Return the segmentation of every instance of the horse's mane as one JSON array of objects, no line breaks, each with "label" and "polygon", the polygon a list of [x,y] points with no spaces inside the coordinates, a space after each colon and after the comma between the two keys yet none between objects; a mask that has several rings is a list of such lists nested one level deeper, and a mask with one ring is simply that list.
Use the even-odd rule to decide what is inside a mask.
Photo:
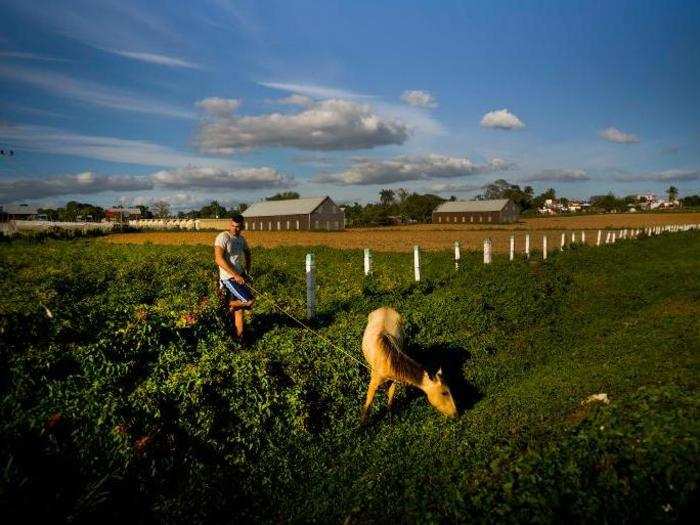
[{"label": "horse's mane", "polygon": [[399,342],[395,336],[387,332],[383,332],[379,337],[379,347],[386,357],[392,371],[395,375],[397,380],[403,382],[411,384],[418,385],[423,381],[424,369],[417,362],[401,351]]}]

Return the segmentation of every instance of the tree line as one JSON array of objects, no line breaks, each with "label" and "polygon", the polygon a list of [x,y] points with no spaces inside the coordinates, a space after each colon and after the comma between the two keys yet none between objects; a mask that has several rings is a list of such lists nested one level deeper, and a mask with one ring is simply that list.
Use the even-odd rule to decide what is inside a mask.
[{"label": "tree line", "polygon": [[[434,209],[443,202],[457,200],[455,196],[445,198],[429,193],[422,194],[411,192],[405,188],[383,189],[379,192],[379,201],[363,205],[357,202],[350,203],[343,205],[348,226],[378,226],[402,223],[425,223],[430,222]],[[548,199],[567,205],[570,201],[564,197],[557,197],[555,189],[549,188],[536,196],[531,186],[521,187],[502,178],[484,186],[474,200],[510,199],[518,206],[523,215],[531,215],[536,213],[538,208],[542,208]],[[156,201],[150,206],[138,205],[142,218],[225,218],[234,213],[241,213],[249,207],[248,203],[239,203],[228,208],[215,200],[201,208],[187,211],[180,211],[175,215],[166,201]],[[54,209],[46,208],[39,209],[39,213],[47,215],[48,220],[61,221],[102,220],[105,216],[105,209],[88,203],[70,201],[63,207]],[[636,194],[618,198],[612,192],[604,195],[595,195],[590,197],[591,211],[604,212],[623,212],[640,202]],[[301,196],[296,192],[287,191],[269,196],[264,200],[271,201],[297,199]],[[700,195],[692,195],[678,200],[684,208],[700,208]],[[678,198],[678,189],[671,185],[666,191],[670,202]]]}]

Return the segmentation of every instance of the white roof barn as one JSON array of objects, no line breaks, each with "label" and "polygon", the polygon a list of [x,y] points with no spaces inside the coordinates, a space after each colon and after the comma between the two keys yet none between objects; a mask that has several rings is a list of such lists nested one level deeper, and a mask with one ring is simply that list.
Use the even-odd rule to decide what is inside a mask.
[{"label": "white roof barn", "polygon": [[325,196],[323,197],[316,197],[259,202],[253,204],[245,210],[242,214],[245,218],[252,217],[262,217],[288,215],[309,214],[318,208],[329,197]]},{"label": "white roof barn", "polygon": [[344,212],[328,196],[305,198],[260,202],[253,204],[242,213],[246,221],[246,228],[250,230],[343,230],[345,221]]},{"label": "white roof barn", "polygon": [[497,212],[503,210],[509,201],[508,199],[498,199],[494,200],[468,201],[448,201],[439,205],[434,211],[438,213],[449,213],[472,212]]}]

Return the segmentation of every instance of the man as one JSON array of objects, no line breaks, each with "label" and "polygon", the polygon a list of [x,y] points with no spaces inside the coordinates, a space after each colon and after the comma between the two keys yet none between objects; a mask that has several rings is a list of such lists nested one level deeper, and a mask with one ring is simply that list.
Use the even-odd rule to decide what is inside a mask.
[{"label": "man", "polygon": [[244,227],[244,218],[239,214],[234,214],[231,218],[228,231],[221,232],[216,238],[214,245],[214,251],[215,261],[219,269],[219,276],[221,285],[227,293],[228,306],[235,328],[235,334],[238,340],[243,344],[244,330],[244,310],[251,310],[255,302],[254,297],[249,287],[245,285],[251,265],[251,254],[247,243],[241,233]]}]

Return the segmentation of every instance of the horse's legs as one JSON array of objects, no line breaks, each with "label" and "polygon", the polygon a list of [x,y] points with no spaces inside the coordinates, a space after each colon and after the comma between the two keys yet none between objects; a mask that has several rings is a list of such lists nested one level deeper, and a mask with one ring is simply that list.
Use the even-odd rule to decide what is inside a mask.
[{"label": "horse's legs", "polygon": [[370,381],[367,394],[366,399],[361,415],[361,419],[362,423],[366,423],[369,408],[374,398],[377,389],[380,383],[379,377],[372,374]]},{"label": "horse's legs", "polygon": [[393,406],[393,402],[397,383],[396,381],[392,381],[390,387],[389,385],[388,394],[388,405],[390,412]]}]

